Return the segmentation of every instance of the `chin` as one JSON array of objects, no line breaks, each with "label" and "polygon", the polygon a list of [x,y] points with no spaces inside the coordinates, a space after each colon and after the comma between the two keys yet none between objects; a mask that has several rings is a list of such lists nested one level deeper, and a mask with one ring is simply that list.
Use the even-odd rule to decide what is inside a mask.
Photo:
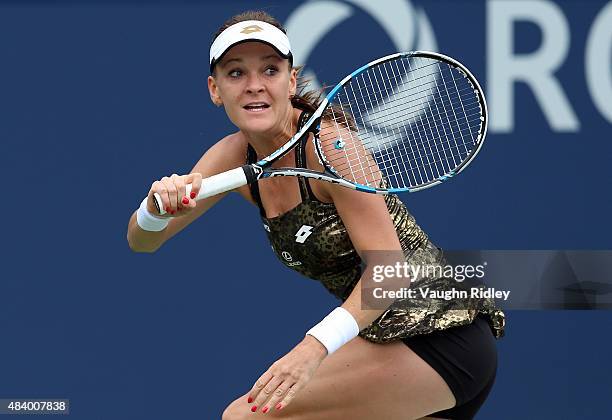
[{"label": "chin", "polygon": [[243,130],[255,133],[264,133],[269,131],[273,129],[275,125],[275,121],[271,118],[263,118],[259,116],[255,117],[251,116],[247,116],[246,118],[243,118],[242,123],[240,127]]}]

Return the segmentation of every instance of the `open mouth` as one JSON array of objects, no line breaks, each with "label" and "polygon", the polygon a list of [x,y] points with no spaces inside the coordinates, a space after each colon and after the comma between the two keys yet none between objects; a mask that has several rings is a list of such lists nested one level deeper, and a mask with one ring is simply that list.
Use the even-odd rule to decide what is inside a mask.
[{"label": "open mouth", "polygon": [[245,105],[243,108],[248,111],[253,112],[260,112],[270,107],[271,106],[264,102],[255,102]]}]

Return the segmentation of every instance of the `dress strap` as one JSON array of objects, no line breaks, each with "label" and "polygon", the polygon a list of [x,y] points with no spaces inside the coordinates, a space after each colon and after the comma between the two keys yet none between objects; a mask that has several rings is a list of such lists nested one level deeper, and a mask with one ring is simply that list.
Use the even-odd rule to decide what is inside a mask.
[{"label": "dress strap", "polygon": [[[309,137],[308,131],[298,142],[295,149],[296,165],[297,168],[302,168],[307,169],[306,148],[306,144]],[[299,176],[298,180],[302,201],[312,200],[314,196],[307,178]],[[308,111],[302,111],[298,121],[298,126],[297,130],[299,131],[308,120],[312,114]]]},{"label": "dress strap", "polygon": [[[249,184],[250,192],[252,197],[256,203],[259,209],[261,217],[265,217],[265,213],[261,199],[258,182],[253,182]],[[251,164],[257,162],[257,157],[256,152],[253,147],[249,144],[247,144],[246,161],[247,164]]]}]

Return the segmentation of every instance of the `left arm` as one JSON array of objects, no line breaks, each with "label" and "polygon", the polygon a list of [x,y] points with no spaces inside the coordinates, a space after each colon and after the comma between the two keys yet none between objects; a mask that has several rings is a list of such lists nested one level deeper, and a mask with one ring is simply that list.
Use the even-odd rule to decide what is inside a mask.
[{"label": "left arm", "polygon": [[[392,258],[402,255],[402,248],[384,200],[383,196],[375,194],[363,193],[333,184],[327,183],[326,187],[343,222],[354,246],[368,267],[377,264],[389,264],[396,261]],[[365,276],[371,276],[370,270],[365,269],[361,278],[341,307],[348,311],[353,317],[361,330],[369,325],[388,308],[362,310],[361,298],[362,284],[366,281]],[[382,251],[379,253],[370,253],[366,251]],[[366,282],[371,284],[371,280]]]}]

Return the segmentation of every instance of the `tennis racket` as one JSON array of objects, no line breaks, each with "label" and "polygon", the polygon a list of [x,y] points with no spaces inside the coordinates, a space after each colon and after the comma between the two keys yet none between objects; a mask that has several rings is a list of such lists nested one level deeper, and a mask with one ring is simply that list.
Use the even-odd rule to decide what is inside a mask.
[{"label": "tennis racket", "polygon": [[[196,200],[231,190],[263,178],[279,176],[300,176],[324,180],[364,192],[382,194],[418,191],[439,184],[464,170],[481,149],[487,130],[487,108],[485,98],[479,83],[466,67],[450,57],[433,52],[416,51],[389,55],[373,61],[355,70],[332,89],[301,129],[280,148],[264,159],[202,180],[202,185]],[[299,168],[272,168],[272,164],[292,149],[307,132],[313,132],[316,153],[323,167],[322,171]],[[155,200],[160,214],[164,214],[161,198],[156,193]],[[188,184],[186,191],[188,196],[192,187]]]}]

